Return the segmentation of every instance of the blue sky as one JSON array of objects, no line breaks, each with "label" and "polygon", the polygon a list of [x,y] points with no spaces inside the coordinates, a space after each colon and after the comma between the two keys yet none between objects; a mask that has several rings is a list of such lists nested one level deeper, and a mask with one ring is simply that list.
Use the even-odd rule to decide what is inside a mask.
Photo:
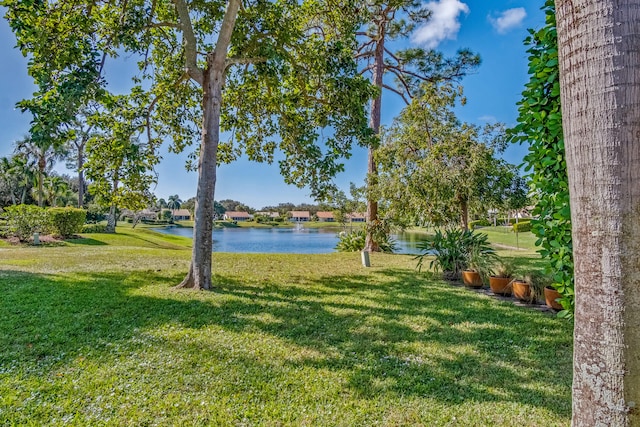
[{"label": "blue sky", "polygon": [[[522,0],[437,0],[424,3],[433,10],[433,19],[427,26],[417,29],[410,42],[425,47],[433,47],[451,55],[464,46],[480,54],[482,61],[480,68],[462,81],[468,104],[457,109],[458,117],[464,121],[479,124],[494,120],[514,126],[517,115],[517,102],[528,78],[526,49],[523,43],[528,28],[538,29],[544,25],[544,15],[540,9],[544,1]],[[255,208],[286,202],[300,203],[311,202],[308,190],[286,185],[280,175],[278,166],[252,163],[242,159],[230,165],[222,165],[219,169],[216,190],[216,200],[229,198],[241,201]],[[34,87],[26,69],[26,59],[14,48],[16,39],[3,18],[0,22],[0,126],[0,156],[9,156],[13,149],[13,142],[27,134],[30,117],[14,108],[17,101],[31,96]],[[159,176],[158,185],[153,191],[157,196],[166,198],[172,194],[177,194],[184,200],[196,194],[197,173],[185,171],[186,154],[176,155],[165,150],[162,154],[163,160],[156,170]],[[337,177],[336,181],[346,192],[351,181],[362,186],[366,172],[366,151],[358,147],[345,165],[346,172]],[[389,124],[405,105],[393,93],[383,93],[383,124]],[[503,156],[512,163],[520,164],[527,147],[513,146]],[[114,64],[108,76],[126,76],[127,64]],[[112,91],[125,82],[115,79],[111,85]],[[0,14],[4,15],[5,9],[0,7]]]}]

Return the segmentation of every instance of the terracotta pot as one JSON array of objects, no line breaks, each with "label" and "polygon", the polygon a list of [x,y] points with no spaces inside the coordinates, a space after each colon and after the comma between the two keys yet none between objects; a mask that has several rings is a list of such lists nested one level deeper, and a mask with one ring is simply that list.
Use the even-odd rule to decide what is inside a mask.
[{"label": "terracotta pot", "polygon": [[494,294],[503,295],[511,295],[512,292],[510,284],[513,278],[493,276],[490,276],[489,280],[489,284],[491,289]]},{"label": "terracotta pot", "polygon": [[462,270],[462,278],[465,285],[470,287],[477,288],[482,287],[483,285],[482,279],[479,273],[474,271],[468,270]]},{"label": "terracotta pot", "polygon": [[532,298],[530,285],[524,281],[516,280],[512,284],[512,288],[513,296],[518,299],[525,302],[532,302]]},{"label": "terracotta pot", "polygon": [[561,294],[555,289],[549,287],[545,287],[544,292],[546,305],[555,310],[562,310],[563,308],[561,304],[556,301],[556,299],[561,298]]}]

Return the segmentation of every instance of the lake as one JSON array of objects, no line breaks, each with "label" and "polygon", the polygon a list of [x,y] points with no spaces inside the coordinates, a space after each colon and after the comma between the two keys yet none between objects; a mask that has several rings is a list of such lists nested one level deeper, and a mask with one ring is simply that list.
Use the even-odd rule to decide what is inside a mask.
[{"label": "lake", "polygon": [[[277,228],[216,228],[213,232],[213,252],[260,253],[283,253],[316,254],[335,252],[335,247],[338,241],[337,233],[342,230],[336,228],[332,229],[322,228],[318,229],[292,228]],[[393,236],[397,243],[396,253],[417,254],[416,245],[420,239],[420,235],[413,233],[402,233]],[[153,229],[158,232],[188,237],[193,237],[193,229],[188,227],[168,227]]]}]

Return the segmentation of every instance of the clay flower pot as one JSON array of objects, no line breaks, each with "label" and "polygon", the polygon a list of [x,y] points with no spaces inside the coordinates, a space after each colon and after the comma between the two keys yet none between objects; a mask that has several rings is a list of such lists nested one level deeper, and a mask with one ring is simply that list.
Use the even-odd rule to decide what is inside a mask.
[{"label": "clay flower pot", "polygon": [[549,287],[545,287],[544,290],[545,301],[547,305],[551,308],[555,310],[562,310],[563,308],[561,304],[556,301],[556,299],[561,298],[561,294],[555,289]]},{"label": "clay flower pot", "polygon": [[501,295],[511,295],[512,291],[509,285],[512,281],[512,278],[508,277],[490,276],[489,283],[491,290],[494,294]]},{"label": "clay flower pot", "polygon": [[475,288],[479,288],[483,286],[481,275],[477,272],[472,270],[462,270],[462,278],[465,285],[471,287]]},{"label": "clay flower pot", "polygon": [[512,284],[512,288],[513,296],[518,299],[525,302],[532,302],[534,298],[532,295],[531,287],[528,283],[520,280],[515,280]]}]

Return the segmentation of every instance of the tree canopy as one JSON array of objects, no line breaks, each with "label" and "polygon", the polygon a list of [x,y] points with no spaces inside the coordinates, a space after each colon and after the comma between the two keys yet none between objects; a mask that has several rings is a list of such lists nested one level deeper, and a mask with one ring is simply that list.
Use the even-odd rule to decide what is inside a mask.
[{"label": "tree canopy", "polygon": [[126,54],[139,60],[139,73],[132,77],[133,93],[146,93],[146,144],[151,146],[154,138],[170,138],[173,150],[182,150],[199,139],[200,144],[194,155],[199,175],[195,209],[195,226],[192,265],[183,286],[205,289],[211,288],[211,236],[217,163],[231,161],[243,154],[256,161],[274,162],[276,149],[281,152],[280,169],[286,182],[309,187],[313,196],[321,196],[334,187],[331,178],[342,169],[341,160],[355,143],[368,144],[368,133],[364,105],[373,93],[368,82],[358,74],[353,54],[356,49],[355,30],[360,25],[359,2],[352,0],[336,2],[332,0],[226,1],[173,1],[141,0],[108,2],[68,1],[35,3],[23,0],[4,0],[8,18],[23,52],[31,56],[30,72],[41,89],[28,106],[35,118],[32,132],[51,140],[62,124],[70,121],[88,100],[104,97],[104,65],[108,58]]},{"label": "tree canopy", "polygon": [[483,127],[459,122],[452,109],[462,92],[450,83],[422,85],[422,93],[400,115],[384,135],[383,142],[377,153],[380,169],[379,191],[386,205],[386,215],[402,223],[421,223],[444,224],[457,223],[467,229],[469,209],[485,207],[498,207],[502,202],[505,189],[511,187],[517,175],[516,168],[495,156],[505,148],[504,132],[500,123]]}]

